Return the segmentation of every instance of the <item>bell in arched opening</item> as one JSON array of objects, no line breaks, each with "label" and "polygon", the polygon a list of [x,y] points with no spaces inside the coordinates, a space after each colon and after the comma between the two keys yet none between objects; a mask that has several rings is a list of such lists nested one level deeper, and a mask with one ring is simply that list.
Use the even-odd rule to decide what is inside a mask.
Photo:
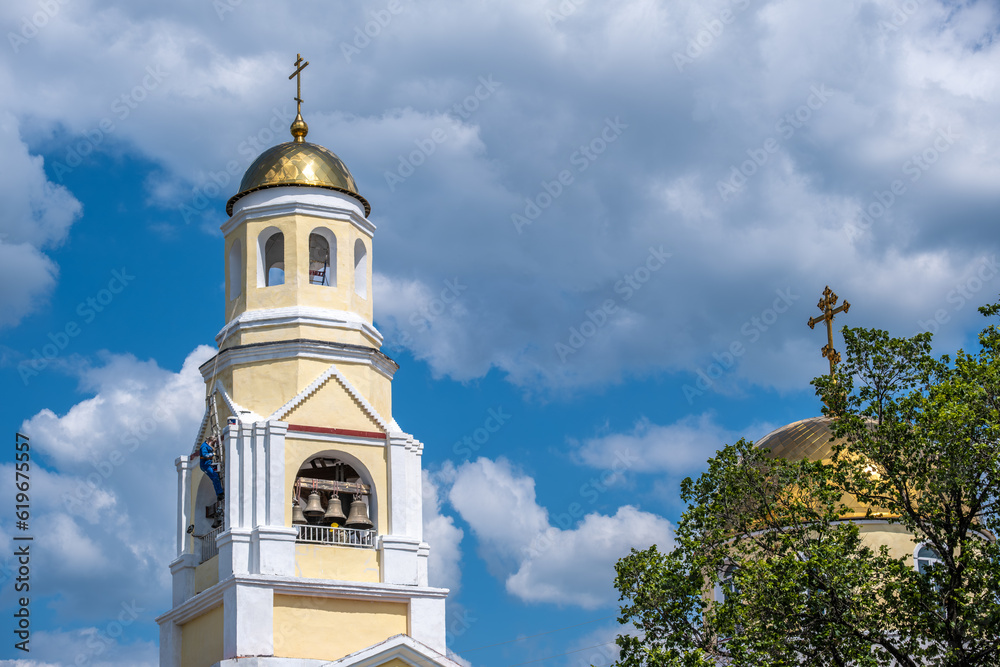
[{"label": "bell in arched opening", "polygon": [[332,260],[330,243],[328,239],[318,233],[311,233],[309,239],[309,252],[310,256],[309,269],[309,283],[315,285],[330,286],[335,284],[331,278],[336,269],[331,264]]},{"label": "bell in arched opening", "polygon": [[373,524],[369,518],[367,505],[360,495],[356,495],[354,500],[351,505],[350,513],[345,524],[348,528],[368,530],[373,529]]},{"label": "bell in arched opening", "polygon": [[304,525],[308,523],[304,515],[298,500],[293,500],[292,509],[292,525]]},{"label": "bell in arched opening", "polygon": [[309,496],[306,506],[303,511],[304,516],[311,522],[317,522],[323,517],[324,512],[318,491],[313,490]]},{"label": "bell in arched opening", "polygon": [[342,503],[337,492],[332,492],[329,497],[327,509],[322,519],[321,523],[335,527],[343,526],[347,518],[344,513]]}]

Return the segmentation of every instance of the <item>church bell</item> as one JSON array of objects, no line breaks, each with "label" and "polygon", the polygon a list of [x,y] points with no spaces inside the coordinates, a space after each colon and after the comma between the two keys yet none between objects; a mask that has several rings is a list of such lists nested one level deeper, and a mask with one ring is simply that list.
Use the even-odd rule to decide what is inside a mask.
[{"label": "church bell", "polygon": [[310,493],[305,509],[304,507],[303,513],[308,520],[312,521],[316,521],[323,517],[324,512],[318,491],[314,490]]},{"label": "church bell", "polygon": [[345,524],[348,528],[369,530],[374,527],[368,516],[368,509],[366,503],[362,500],[360,496],[356,496],[351,505],[350,513]]},{"label": "church bell", "polygon": [[298,501],[293,501],[292,512],[292,525],[303,525],[308,524],[306,520],[301,507]]},{"label": "church bell", "polygon": [[323,525],[343,526],[346,518],[339,496],[336,492],[332,492],[329,497],[327,509],[322,521]]}]

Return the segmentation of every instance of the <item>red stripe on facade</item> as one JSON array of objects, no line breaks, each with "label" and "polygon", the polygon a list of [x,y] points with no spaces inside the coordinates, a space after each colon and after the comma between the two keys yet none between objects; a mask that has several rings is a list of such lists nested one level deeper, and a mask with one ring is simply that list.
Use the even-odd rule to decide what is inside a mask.
[{"label": "red stripe on facade", "polygon": [[305,425],[289,424],[288,431],[295,431],[336,435],[340,435],[381,439],[386,439],[386,434],[379,432],[363,431],[347,429],[311,426]]}]

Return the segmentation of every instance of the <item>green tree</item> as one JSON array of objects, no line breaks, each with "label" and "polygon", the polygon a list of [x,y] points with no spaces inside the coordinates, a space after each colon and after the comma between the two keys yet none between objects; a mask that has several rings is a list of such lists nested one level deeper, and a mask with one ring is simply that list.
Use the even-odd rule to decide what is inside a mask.
[{"label": "green tree", "polygon": [[[930,334],[894,339],[884,331],[844,328],[845,360],[837,369],[837,382],[826,376],[813,381],[837,439],[828,462],[783,460],[743,439],[720,450],[697,481],[685,479],[680,489],[687,508],[679,523],[674,551],[635,550],[616,565],[616,583],[622,604],[619,621],[636,629],[618,637],[620,667],[675,665],[888,665],[1000,665],[1000,556],[995,538],[1000,494],[1000,332],[994,324],[980,332],[978,352],[936,357],[931,354]],[[900,556],[865,539],[858,520],[844,520],[861,507],[872,517],[906,530],[916,543],[925,542],[939,558],[922,572],[914,568],[912,555]],[[1000,303],[980,308],[985,315],[1000,315]]]}]

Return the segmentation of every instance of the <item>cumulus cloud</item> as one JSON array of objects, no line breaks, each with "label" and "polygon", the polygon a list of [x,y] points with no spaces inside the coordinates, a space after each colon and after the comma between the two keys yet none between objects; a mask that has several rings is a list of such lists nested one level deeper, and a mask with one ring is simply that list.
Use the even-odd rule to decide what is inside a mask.
[{"label": "cumulus cloud", "polygon": [[43,158],[30,152],[21,135],[18,120],[10,113],[0,109],[0,151],[5,161],[4,177],[0,183],[0,200],[4,201],[4,213],[0,218],[0,282],[6,286],[0,295],[0,327],[15,325],[45,302],[55,285],[58,277],[58,267],[45,253],[45,249],[57,247],[64,241],[72,224],[80,216],[82,206],[67,189],[48,180],[43,167]]},{"label": "cumulus cloud", "polygon": [[472,529],[479,543],[479,552],[494,575],[504,580],[507,592],[526,602],[571,605],[592,609],[611,603],[614,598],[612,583],[615,562],[634,548],[646,548],[654,543],[668,551],[674,544],[671,524],[662,517],[625,505],[611,516],[594,513],[584,514],[579,503],[574,503],[567,512],[554,517],[536,502],[534,479],[517,470],[508,460],[480,458],[445,470],[441,478],[451,480],[447,500]]},{"label": "cumulus cloud", "polygon": [[576,444],[575,455],[581,463],[595,468],[609,469],[618,461],[625,460],[630,462],[629,471],[649,473],[668,473],[674,475],[685,475],[704,466],[705,462],[721,447],[736,441],[741,436],[720,426],[709,412],[698,415],[689,415],[669,425],[654,424],[645,418],[637,422],[631,431],[626,433],[611,433],[587,439]]},{"label": "cumulus cloud", "polygon": [[[128,355],[107,355],[100,365],[81,370],[81,387],[94,395],[74,405],[62,416],[45,409],[24,422],[19,430],[30,438],[33,455],[32,488],[32,525],[37,537],[32,563],[36,577],[31,590],[40,598],[58,597],[58,622],[92,624],[121,615],[123,605],[138,609],[135,624],[146,625],[169,604],[169,576],[167,565],[175,551],[176,491],[175,457],[189,452],[204,409],[204,385],[198,368],[213,352],[203,345],[189,355],[178,373],[163,369],[153,361],[141,361]],[[11,526],[0,526],[0,536],[9,548]],[[3,466],[4,480],[14,480],[12,464]],[[60,641],[72,642],[72,633],[60,636]],[[132,664],[123,659],[115,664]]]},{"label": "cumulus cloud", "polygon": [[[676,373],[694,379],[738,343],[744,350],[711,389],[731,393],[751,385],[800,390],[823,366],[815,360],[816,338],[801,326],[827,282],[856,305],[855,322],[913,332],[940,308],[949,316],[942,343],[950,347],[976,319],[975,309],[947,302],[970,268],[996,254],[993,234],[1000,145],[998,9],[994,3],[926,0],[909,12],[890,0],[713,2],[583,4],[569,12],[531,3],[425,3],[418,12],[407,5],[356,53],[346,50],[376,10],[366,5],[313,8],[295,21],[248,2],[219,13],[206,5],[98,2],[65,6],[11,62],[0,65],[5,108],[26,127],[26,144],[47,146],[53,161],[68,165],[75,145],[93,135],[92,150],[137,155],[157,165],[147,184],[150,202],[190,222],[189,209],[216,224],[244,169],[261,150],[285,138],[292,112],[288,56],[261,50],[247,35],[267,34],[275,44],[293,37],[312,52],[303,80],[311,139],[332,148],[349,164],[376,222],[378,324],[437,373],[465,381],[496,370],[517,386],[569,391],[651,374]],[[56,269],[30,242],[8,275],[34,284],[36,297],[51,289]],[[64,227],[72,202],[37,179],[35,189],[54,204],[36,226],[51,237]],[[762,327],[777,290],[793,290],[799,298],[777,321]],[[38,7],[25,0],[5,4],[3,16],[14,26]],[[734,19],[706,40],[702,32],[727,8]],[[450,280],[466,286],[454,301],[438,303]],[[974,296],[983,303],[1000,289],[991,279]],[[37,299],[23,295],[8,313],[26,312]],[[657,251],[671,255],[654,272],[646,262]]]},{"label": "cumulus cloud", "polygon": [[455,525],[453,517],[442,514],[440,493],[438,485],[427,470],[422,471],[424,541],[431,546],[428,565],[428,579],[431,586],[449,588],[453,594],[458,592],[461,582],[461,542],[465,532]]},{"label": "cumulus cloud", "polygon": [[525,559],[514,574],[506,580],[507,591],[525,601],[576,605],[589,610],[611,603],[615,598],[610,586],[615,563],[630,552],[631,548],[644,549],[656,543],[664,552],[673,549],[673,533],[671,524],[661,517],[627,505],[622,507],[612,516],[587,514],[576,529],[564,530],[550,527],[533,540]]},{"label": "cumulus cloud", "polygon": [[[122,624],[114,620],[106,626],[88,627],[70,631],[50,631],[40,630],[33,632],[31,646],[32,659],[20,659],[0,660],[0,667],[65,667],[78,664],[86,664],[95,667],[154,667],[160,663],[156,643],[143,641],[124,641],[135,627],[132,623]],[[135,609],[129,608],[120,611],[122,619],[131,619]]]}]

